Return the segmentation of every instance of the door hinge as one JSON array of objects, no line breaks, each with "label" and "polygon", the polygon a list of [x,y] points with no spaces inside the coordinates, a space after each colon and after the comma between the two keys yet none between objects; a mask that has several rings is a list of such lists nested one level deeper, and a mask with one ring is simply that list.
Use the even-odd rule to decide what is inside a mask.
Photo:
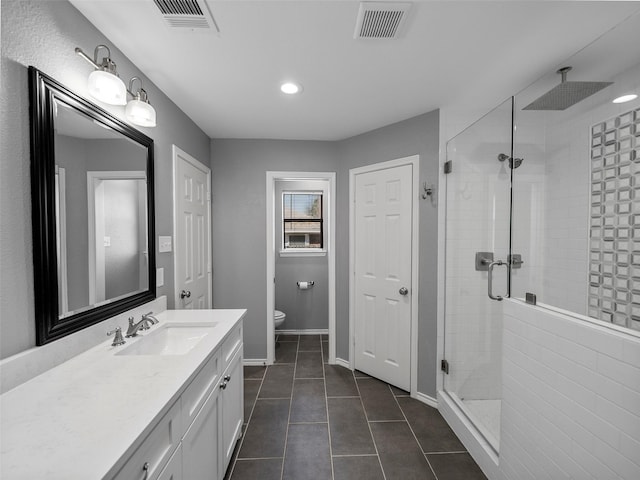
[{"label": "door hinge", "polygon": [[211,201],[211,194],[212,193],[208,192],[206,194],[206,199],[207,201]]},{"label": "door hinge", "polygon": [[444,173],[447,174],[451,173],[452,171],[452,160],[451,160],[444,162]]},{"label": "door hinge", "polygon": [[441,372],[442,370],[445,374],[449,374],[449,364],[447,360],[446,359],[442,359],[441,362]]}]

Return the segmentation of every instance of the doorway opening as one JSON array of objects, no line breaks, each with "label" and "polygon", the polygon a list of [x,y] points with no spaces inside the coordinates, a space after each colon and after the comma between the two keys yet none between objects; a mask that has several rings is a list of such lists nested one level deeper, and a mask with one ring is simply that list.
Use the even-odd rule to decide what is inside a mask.
[{"label": "doorway opening", "polygon": [[[267,275],[267,305],[265,316],[267,323],[267,364],[273,364],[275,360],[275,329],[274,318],[276,307],[276,273],[287,278],[286,285],[292,295],[298,295],[299,302],[311,302],[315,290],[325,289],[327,298],[326,313],[328,323],[329,363],[335,363],[335,325],[336,321],[335,304],[335,190],[335,172],[266,172],[266,194],[267,216],[266,241]],[[314,257],[323,257],[326,261],[326,276],[322,276],[324,285],[318,284],[314,278],[301,277],[297,278],[295,271],[289,264],[300,259],[312,264]],[[295,204],[307,206],[303,218],[296,218],[296,209],[290,208]],[[289,328],[302,326],[290,317],[287,321]],[[316,333],[323,330],[304,328],[310,333]],[[281,259],[283,264],[276,265]]]}]

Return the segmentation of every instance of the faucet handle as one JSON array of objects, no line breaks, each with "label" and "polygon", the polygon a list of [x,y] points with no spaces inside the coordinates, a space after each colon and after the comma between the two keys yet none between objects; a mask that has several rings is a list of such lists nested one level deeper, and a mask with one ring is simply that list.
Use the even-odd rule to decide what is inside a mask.
[{"label": "faucet handle", "polygon": [[122,345],[126,343],[122,335],[121,327],[117,326],[114,330],[110,331],[107,332],[107,336],[109,336],[113,334],[115,334],[112,344],[113,347]]}]

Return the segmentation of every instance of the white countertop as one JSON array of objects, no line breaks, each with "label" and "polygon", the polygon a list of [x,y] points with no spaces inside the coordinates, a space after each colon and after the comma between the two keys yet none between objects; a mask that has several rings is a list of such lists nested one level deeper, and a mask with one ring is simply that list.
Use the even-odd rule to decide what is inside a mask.
[{"label": "white countertop", "polygon": [[223,341],[247,310],[168,310],[156,316],[160,323],[146,332],[150,333],[165,323],[218,322],[215,328],[187,354],[160,356],[128,355],[115,355],[116,352],[136,342],[139,338],[126,339],[127,344],[120,347],[111,347],[112,337],[99,345],[3,394],[0,398],[0,475],[1,479],[85,480],[109,478],[116,473],[149,432],[153,423],[164,415],[209,356]]}]

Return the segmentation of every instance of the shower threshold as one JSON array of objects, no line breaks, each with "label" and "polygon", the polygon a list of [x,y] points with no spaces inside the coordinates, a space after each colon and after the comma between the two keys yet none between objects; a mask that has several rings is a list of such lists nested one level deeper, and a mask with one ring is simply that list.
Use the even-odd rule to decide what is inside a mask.
[{"label": "shower threshold", "polygon": [[500,429],[501,399],[486,399],[462,400],[454,393],[448,392],[449,397],[456,403],[462,412],[475,427],[495,452],[498,453],[500,444]]}]

